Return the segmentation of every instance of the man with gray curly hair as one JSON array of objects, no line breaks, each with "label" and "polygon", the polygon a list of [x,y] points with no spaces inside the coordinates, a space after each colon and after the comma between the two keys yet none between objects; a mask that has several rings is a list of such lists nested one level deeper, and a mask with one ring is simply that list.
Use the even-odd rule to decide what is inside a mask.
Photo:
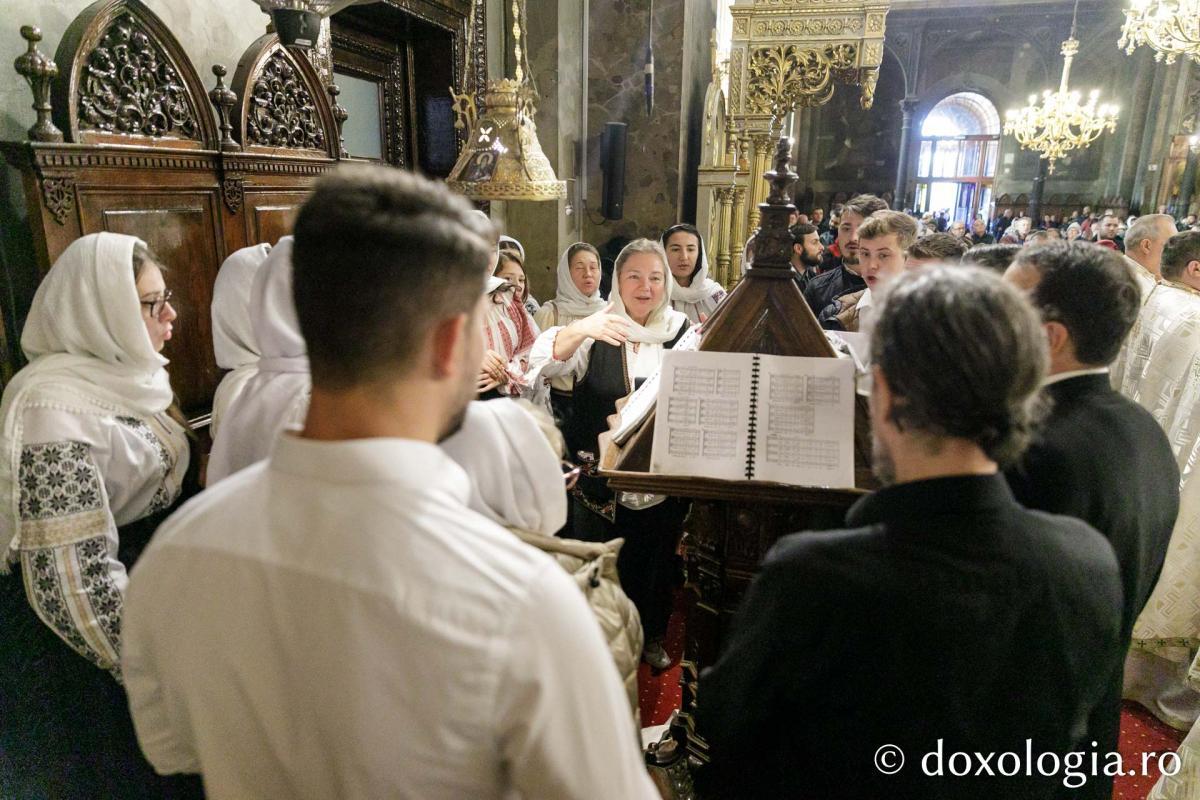
[{"label": "man with gray curly hair", "polygon": [[[1077,520],[1026,510],[1015,501],[999,468],[1022,453],[1038,416],[1036,394],[1047,367],[1045,336],[1029,302],[994,274],[977,268],[933,266],[902,274],[891,285],[876,316],[871,417],[875,447],[874,470],[886,486],[849,509],[844,530],[792,534],[773,547],[747,594],[716,665],[701,677],[697,730],[709,741],[711,764],[702,776],[713,796],[854,798],[893,797],[1051,798],[1063,791],[1062,776],[1012,769],[1011,759],[1086,752],[1085,729],[1120,658],[1121,586],[1113,550],[1097,531]],[[945,768],[951,754],[1010,754],[1008,769],[953,774]]]}]

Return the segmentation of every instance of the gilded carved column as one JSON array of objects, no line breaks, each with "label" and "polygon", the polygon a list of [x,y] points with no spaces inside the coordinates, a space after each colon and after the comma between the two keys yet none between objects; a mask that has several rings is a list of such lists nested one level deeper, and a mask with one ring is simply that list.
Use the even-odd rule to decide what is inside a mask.
[{"label": "gilded carved column", "polygon": [[764,176],[769,166],[771,157],[774,151],[774,138],[768,133],[756,133],[751,138],[753,148],[753,159],[750,177],[750,185],[753,190],[750,203],[750,210],[746,236],[759,227],[759,204],[765,201],[768,188]]},{"label": "gilded carved column", "polygon": [[729,287],[733,282],[733,276],[731,268],[732,262],[733,218],[732,214],[733,192],[732,187],[723,187],[716,190],[716,194],[719,206],[718,229],[720,238],[717,247],[717,265],[718,281],[724,286]]},{"label": "gilded carved column", "polygon": [[733,282],[740,278],[742,271],[742,262],[748,230],[741,222],[744,218],[746,203],[746,186],[734,186],[732,190],[733,196],[731,229],[733,234],[731,242],[731,264],[733,272]]}]

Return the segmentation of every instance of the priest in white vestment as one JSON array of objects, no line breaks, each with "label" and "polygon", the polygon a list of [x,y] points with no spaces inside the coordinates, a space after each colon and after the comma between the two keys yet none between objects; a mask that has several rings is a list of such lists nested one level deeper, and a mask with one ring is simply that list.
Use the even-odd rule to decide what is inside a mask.
[{"label": "priest in white vestment", "polygon": [[1149,410],[1166,432],[1180,468],[1180,510],[1159,582],[1134,628],[1134,652],[1127,667],[1126,697],[1140,701],[1167,724],[1186,730],[1200,716],[1200,671],[1193,662],[1200,647],[1200,231],[1175,235],[1167,244],[1162,260],[1162,282],[1154,289],[1127,344],[1129,358],[1119,391]]},{"label": "priest in white vestment", "polygon": [[[1152,214],[1140,217],[1130,227],[1125,237],[1126,250],[1123,257],[1138,285],[1144,305],[1161,279],[1161,263],[1163,251],[1167,242],[1176,232],[1175,220],[1168,214]],[[1128,344],[1140,334],[1140,317],[1110,368],[1110,379],[1114,388],[1119,390],[1124,379],[1129,357]]]},{"label": "priest in white vestment", "polygon": [[444,187],[405,171],[360,166],[340,168],[319,180],[295,222],[295,303],[311,366],[312,393],[303,428],[279,435],[268,458],[202,493],[165,523],[130,579],[123,665],[139,742],[160,773],[200,772],[209,800],[421,798],[650,800],[658,796],[643,764],[629,707],[599,629],[581,593],[558,563],[470,508],[471,486],[465,472],[435,444],[460,425],[483,354],[483,282],[494,230]]}]

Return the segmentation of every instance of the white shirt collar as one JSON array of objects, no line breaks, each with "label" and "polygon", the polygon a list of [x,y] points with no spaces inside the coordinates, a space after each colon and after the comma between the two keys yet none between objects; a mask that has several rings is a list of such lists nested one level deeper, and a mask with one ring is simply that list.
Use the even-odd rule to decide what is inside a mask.
[{"label": "white shirt collar", "polygon": [[270,470],[327,483],[359,484],[364,483],[395,483],[424,492],[435,491],[448,492],[465,506],[470,497],[470,483],[466,472],[435,444],[409,439],[378,437],[352,440],[324,441],[302,438],[296,429],[283,431],[275,441],[269,460]]},{"label": "white shirt collar", "polygon": [[1108,374],[1110,369],[1106,366],[1062,372],[1051,375],[1043,381],[1043,387],[1081,376]]}]

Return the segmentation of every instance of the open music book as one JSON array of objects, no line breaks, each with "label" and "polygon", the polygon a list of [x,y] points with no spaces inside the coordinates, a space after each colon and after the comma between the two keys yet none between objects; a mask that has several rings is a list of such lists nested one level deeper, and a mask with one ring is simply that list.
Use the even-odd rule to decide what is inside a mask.
[{"label": "open music book", "polygon": [[853,446],[855,380],[853,363],[850,359],[768,356],[760,353],[666,352],[659,378],[650,472],[734,480],[758,480],[813,487],[854,488]]}]

